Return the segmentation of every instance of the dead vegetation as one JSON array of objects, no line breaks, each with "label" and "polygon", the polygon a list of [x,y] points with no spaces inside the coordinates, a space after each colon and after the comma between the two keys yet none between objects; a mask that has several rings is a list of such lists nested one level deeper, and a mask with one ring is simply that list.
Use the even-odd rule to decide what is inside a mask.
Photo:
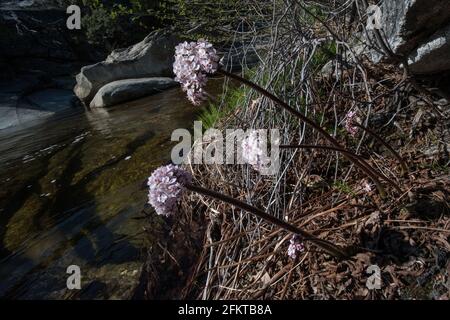
[{"label": "dead vegetation", "polygon": [[[449,299],[450,250],[449,159],[449,103],[435,92],[430,82],[414,78],[396,64],[372,64],[361,49],[358,55],[354,52],[355,42],[363,43],[364,35],[360,32],[364,19],[363,9],[357,7],[350,23],[348,18],[353,0],[338,6],[334,1],[317,3],[298,1],[284,1],[281,6],[274,5],[270,34],[264,34],[263,39],[271,38],[264,51],[264,60],[253,74],[253,80],[316,121],[348,148],[358,154],[401,187],[401,193],[385,183],[388,196],[382,199],[374,187],[368,192],[364,187],[367,177],[338,153],[324,150],[284,149],[281,154],[282,166],[277,176],[260,176],[248,166],[214,165],[198,165],[190,167],[197,184],[222,192],[261,208],[341,247],[354,246],[359,250],[349,259],[338,261],[306,244],[306,250],[294,261],[287,256],[290,234],[228,205],[193,194],[185,199],[181,216],[174,224],[168,240],[167,254],[158,249],[158,254],[173,258],[175,265],[183,255],[171,253],[189,245],[185,238],[194,219],[197,226],[196,239],[191,246],[189,266],[182,271],[190,274],[176,284],[177,289],[171,298],[219,299]],[[220,128],[279,128],[282,133],[282,144],[327,144],[315,131],[275,107],[272,102],[252,92],[246,95],[241,105],[221,121]],[[343,120],[348,110],[357,110],[362,122],[390,144],[406,161],[409,171],[402,176],[400,164],[381,143],[361,131],[354,139],[343,130]],[[375,264],[381,269],[381,289],[368,290],[367,283],[371,278],[366,269]],[[178,228],[184,228],[185,232],[176,236]],[[322,68],[327,61],[329,68]],[[367,43],[366,49],[374,45]]]}]

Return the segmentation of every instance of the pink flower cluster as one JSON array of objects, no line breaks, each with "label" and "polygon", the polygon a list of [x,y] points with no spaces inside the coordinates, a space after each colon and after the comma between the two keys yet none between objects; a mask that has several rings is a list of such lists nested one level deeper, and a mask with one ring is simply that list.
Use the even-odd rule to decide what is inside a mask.
[{"label": "pink flower cluster", "polygon": [[242,152],[243,160],[247,163],[251,165],[256,171],[260,171],[268,165],[270,161],[266,155],[263,149],[263,144],[259,136],[258,132],[255,130],[243,139],[242,144]]},{"label": "pink flower cluster", "polygon": [[304,246],[303,241],[302,243],[297,235],[293,235],[291,239],[290,240],[290,244],[288,248],[288,256],[293,259],[296,259],[297,255],[297,252],[303,252],[304,250]]},{"label": "pink flower cluster", "polygon": [[177,202],[183,193],[186,184],[192,182],[192,177],[189,173],[174,165],[170,164],[165,166],[160,167],[154,171],[148,180],[149,192],[148,196],[149,202],[154,208],[157,214],[167,216],[177,213]]},{"label": "pink flower cluster", "polygon": [[357,111],[351,111],[347,113],[345,117],[345,128],[350,134],[350,135],[354,136],[358,133],[359,129],[358,127],[354,125],[354,122],[357,121],[356,112]]},{"label": "pink flower cluster", "polygon": [[207,81],[207,74],[217,72],[218,66],[219,58],[211,43],[205,40],[200,40],[196,42],[184,42],[175,47],[175,61],[173,65],[174,74],[176,75],[175,80],[181,83],[183,89],[187,94],[188,99],[195,105],[198,105],[206,99],[206,93],[203,89]]}]

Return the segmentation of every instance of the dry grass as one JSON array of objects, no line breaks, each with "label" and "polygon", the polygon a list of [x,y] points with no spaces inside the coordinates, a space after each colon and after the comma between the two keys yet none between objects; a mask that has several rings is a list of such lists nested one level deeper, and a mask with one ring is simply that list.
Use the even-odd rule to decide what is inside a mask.
[{"label": "dry grass", "polygon": [[[196,183],[253,204],[314,234],[344,247],[351,245],[359,248],[359,253],[344,261],[338,261],[306,244],[306,249],[294,262],[287,255],[290,234],[228,205],[192,194],[183,203],[183,220],[187,226],[194,216],[204,218],[206,230],[202,246],[189,270],[189,275],[178,298],[215,299],[342,299],[449,298],[450,239],[448,155],[449,136],[448,117],[448,103],[428,90],[426,83],[420,83],[396,65],[371,63],[364,55],[353,52],[358,35],[365,22],[362,8],[358,8],[350,25],[348,19],[352,0],[338,7],[333,0],[312,6],[312,2],[284,1],[282,5],[274,5],[273,16],[263,18],[270,22],[270,33],[254,33],[254,39],[263,39],[267,46],[260,52],[265,58],[254,74],[253,80],[317,121],[343,144],[366,159],[373,166],[401,186],[401,194],[386,184],[388,196],[382,200],[376,190],[368,193],[361,188],[367,177],[336,152],[298,149],[283,150],[281,170],[276,177],[260,176],[248,166],[204,165],[190,166]],[[221,128],[279,128],[282,132],[282,144],[325,144],[324,140],[314,131],[279,109],[268,100],[250,92],[241,107],[220,123]],[[348,110],[358,110],[364,124],[375,131],[406,159],[410,172],[402,177],[399,163],[385,148],[372,138],[361,133],[354,139],[343,131],[343,119]],[[373,264],[379,265],[382,273],[382,289],[368,291],[366,284],[368,276],[366,269]],[[329,73],[319,72],[330,48],[336,51],[326,58],[333,61],[333,67]],[[304,10],[303,6],[310,10],[323,9],[314,18]]]}]

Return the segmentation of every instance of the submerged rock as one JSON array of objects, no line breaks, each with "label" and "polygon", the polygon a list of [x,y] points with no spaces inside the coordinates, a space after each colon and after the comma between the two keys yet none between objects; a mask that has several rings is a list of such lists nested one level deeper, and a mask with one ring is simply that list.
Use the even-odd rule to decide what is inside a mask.
[{"label": "submerged rock", "polygon": [[[168,139],[175,128],[188,128],[195,119],[195,110],[185,98],[185,94],[178,87],[153,96],[127,103],[127,108],[118,107],[112,111],[106,108],[95,108],[86,112],[79,107],[65,117],[50,119],[45,125],[17,131],[0,131],[0,214],[2,221],[0,232],[0,254],[2,261],[0,271],[0,298],[23,299],[130,299],[139,282],[147,245],[162,250],[155,244],[167,242],[171,245],[170,249],[179,260],[184,274],[180,276],[180,269],[170,258],[162,264],[158,256],[154,256],[162,277],[170,276],[177,281],[174,290],[164,291],[162,286],[157,287],[160,299],[178,290],[189,274],[186,270],[197,260],[191,245],[194,239],[203,239],[197,229],[191,228],[189,239],[183,242],[186,234],[179,232],[176,241],[169,238],[161,238],[154,231],[158,226],[143,224],[144,217],[148,214],[154,217],[155,224],[163,219],[144,208],[148,200],[145,182],[154,168],[170,160],[170,151],[173,144]],[[68,275],[66,271],[69,265],[79,265],[81,272],[81,290],[68,290],[66,284]],[[206,89],[211,95],[217,96],[223,88],[223,79],[210,79]],[[152,240],[143,230],[150,225]],[[170,273],[163,269],[171,266]],[[157,282],[165,285],[169,282]]]},{"label": "submerged rock", "polygon": [[32,77],[17,78],[12,84],[0,84],[0,130],[3,129],[47,118],[70,108],[74,105],[76,98],[71,90],[45,87],[36,79]]},{"label": "submerged rock", "polygon": [[142,78],[145,77],[168,77],[172,76],[172,66],[174,59],[174,49],[179,41],[176,36],[163,32],[158,31],[150,34],[142,41],[130,47],[113,51],[106,60],[95,64],[83,67],[77,77],[77,84],[74,89],[75,93],[85,104],[89,104],[100,88],[109,83],[117,80]]},{"label": "submerged rock", "polygon": [[107,107],[124,102],[134,100],[163,90],[178,85],[172,78],[158,77],[156,78],[150,78],[130,79],[114,81],[104,86],[99,90],[90,104],[91,108]]}]

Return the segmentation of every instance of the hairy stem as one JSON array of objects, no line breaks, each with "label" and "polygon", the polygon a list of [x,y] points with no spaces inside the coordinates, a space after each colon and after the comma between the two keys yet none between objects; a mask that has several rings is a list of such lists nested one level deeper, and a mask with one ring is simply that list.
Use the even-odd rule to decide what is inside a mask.
[{"label": "hairy stem", "polygon": [[340,259],[348,257],[349,255],[345,250],[335,245],[328,241],[320,239],[305,231],[299,228],[273,216],[261,210],[246,203],[223,194],[192,184],[187,184],[186,188],[191,191],[213,198],[217,199],[230,204],[257,216],[286,230],[292,232],[301,236],[304,241],[309,241],[318,247],[324,250],[333,256]]}]

